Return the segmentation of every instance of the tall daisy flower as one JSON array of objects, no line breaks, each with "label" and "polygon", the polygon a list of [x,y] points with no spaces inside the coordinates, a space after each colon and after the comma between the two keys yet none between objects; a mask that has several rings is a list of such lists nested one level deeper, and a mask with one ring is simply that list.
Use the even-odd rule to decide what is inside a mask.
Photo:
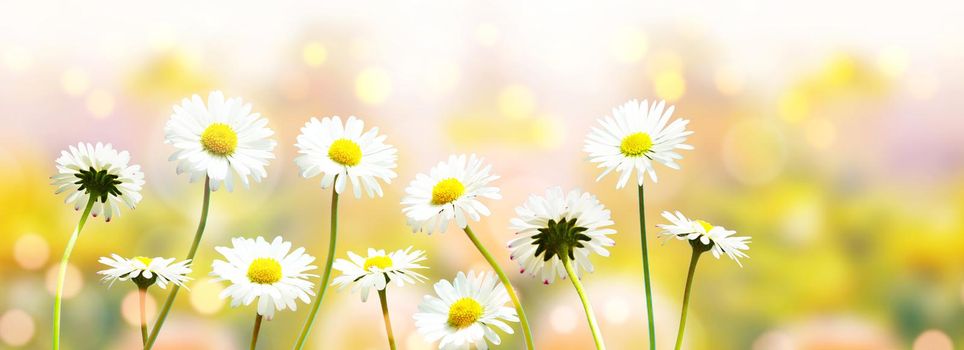
[{"label": "tall daisy flower", "polygon": [[103,281],[112,284],[117,281],[132,281],[138,288],[141,333],[142,341],[146,344],[148,335],[145,306],[147,289],[156,283],[163,290],[168,283],[181,286],[190,279],[187,275],[191,272],[189,265],[190,261],[183,261],[174,263],[175,259],[158,257],[151,258],[140,256],[128,259],[113,253],[111,257],[101,257],[98,261],[110,268],[97,272],[103,276]]},{"label": "tall daisy flower", "polygon": [[439,341],[438,350],[465,350],[473,346],[480,350],[488,350],[490,341],[493,345],[499,345],[502,341],[493,328],[512,334],[513,330],[506,322],[520,322],[514,309],[505,305],[509,299],[503,287],[491,273],[477,274],[471,270],[467,275],[460,271],[452,283],[442,279],[433,286],[437,296],[426,295],[418,307],[419,311],[414,317],[418,331],[431,342]]},{"label": "tall daisy flower", "polygon": [[641,243],[650,345],[650,350],[655,350],[655,334],[646,232],[643,181],[647,172],[653,182],[657,182],[654,161],[674,169],[681,167],[675,162],[683,157],[676,150],[693,150],[692,146],[684,143],[692,131],[685,130],[689,121],[684,119],[672,119],[675,106],[666,107],[664,101],[649,103],[646,99],[641,102],[632,100],[614,109],[612,115],[598,120],[598,127],[593,127],[585,140],[584,151],[589,154],[589,160],[605,170],[595,179],[598,181],[614,170],[619,173],[616,189],[624,187],[635,171],[637,185]]},{"label": "tall daisy flower", "polygon": [[383,250],[368,249],[367,257],[362,257],[352,252],[347,252],[350,260],[338,259],[334,264],[334,268],[343,274],[335,278],[332,284],[343,288],[352,285],[352,292],[360,291],[362,303],[366,301],[369,294],[369,290],[374,287],[378,293],[389,343],[391,350],[397,349],[392,329],[388,308],[386,291],[389,284],[394,281],[399,288],[405,284],[414,284],[423,281],[427,278],[414,270],[428,268],[417,263],[425,260],[424,252],[420,250],[412,251],[412,246],[402,250],[397,250],[391,253],[387,253]]},{"label": "tall daisy flower", "polygon": [[728,256],[742,267],[741,258],[749,258],[745,251],[749,249],[750,237],[742,236],[733,236],[737,233],[720,226],[715,226],[703,220],[691,220],[678,211],[674,213],[664,211],[661,215],[671,223],[656,225],[663,230],[662,234],[667,238],[675,238],[688,241],[692,248],[692,252],[684,295],[676,347],[677,350],[681,349],[685,327],[688,307],[695,270],[700,256],[705,252],[710,251],[717,259],[724,254]]},{"label": "tall daisy flower", "polygon": [[336,116],[320,120],[313,118],[306,123],[297,139],[296,145],[301,155],[295,159],[303,177],[308,178],[321,174],[321,187],[326,189],[332,186],[331,223],[329,242],[329,250],[316,299],[312,307],[295,347],[300,350],[304,347],[329,283],[337,241],[337,212],[339,196],[350,182],[356,198],[360,198],[363,189],[371,198],[384,195],[379,180],[388,183],[397,176],[393,169],[396,167],[397,151],[393,146],[384,143],[386,136],[378,134],[378,127],[364,131],[364,122],[351,115],[343,125],[340,118]]},{"label": "tall daisy flower", "polygon": [[609,211],[591,194],[575,190],[565,193],[558,186],[547,190],[545,196],[532,196],[520,207],[516,208],[517,217],[511,220],[511,227],[519,236],[508,243],[512,259],[520,264],[522,272],[541,278],[545,284],[551,283],[557,275],[562,278],[569,278],[581,299],[597,349],[606,349],[593,312],[580,280],[583,271],[592,272],[594,268],[588,257],[593,253],[603,256],[610,256],[607,247],[614,246],[614,241],[608,236],[617,232],[608,226],[614,225]]},{"label": "tall daisy flower", "polygon": [[469,226],[467,218],[477,221],[490,214],[489,209],[479,200],[483,198],[494,199],[501,199],[499,188],[488,185],[499,177],[490,173],[491,165],[484,164],[482,159],[474,155],[469,156],[461,155],[451,155],[447,161],[440,162],[430,170],[429,175],[419,173],[406,189],[406,196],[402,199],[403,211],[407,218],[409,226],[416,232],[423,231],[429,234],[447,230],[449,221],[454,219],[499,277],[515,307],[522,327],[527,349],[534,349],[532,337],[526,316],[518,297],[508,278],[494,258],[482,244]]},{"label": "tall daisy flower", "polygon": [[78,143],[77,147],[71,146],[56,159],[56,172],[51,178],[52,185],[57,186],[56,194],[67,192],[66,202],[72,204],[76,210],[84,209],[78,223],[69,239],[60,263],[54,307],[53,328],[53,348],[59,350],[61,310],[65,275],[70,255],[89,216],[103,215],[108,222],[115,216],[119,215],[119,205],[123,204],[133,209],[142,199],[140,192],[144,184],[144,177],[139,165],[129,165],[130,157],[129,152],[116,150],[109,144]]},{"label": "tall daisy flower", "polygon": [[270,243],[260,236],[255,239],[239,237],[233,238],[231,247],[220,246],[215,248],[226,260],[215,260],[212,264],[212,276],[216,277],[216,281],[227,281],[231,284],[221,292],[220,298],[231,298],[231,306],[249,305],[257,299],[256,319],[251,346],[254,350],[263,317],[272,320],[276,311],[289,309],[295,312],[298,300],[308,304],[313,293],[312,288],[313,284],[307,279],[316,275],[305,273],[316,268],[312,263],[316,258],[305,253],[305,248],[298,248],[292,251],[292,243],[283,240],[281,236],[275,237]]},{"label": "tall daisy flower", "polygon": [[[206,103],[197,95],[183,99],[181,104],[173,106],[173,112],[165,127],[165,143],[170,144],[176,149],[169,159],[177,162],[177,174],[188,172],[190,183],[204,178],[203,196],[200,220],[186,260],[193,260],[205,228],[210,200],[210,192],[218,190],[223,182],[228,191],[234,190],[235,174],[245,187],[249,186],[251,177],[257,182],[267,176],[265,168],[270,160],[274,158],[273,151],[277,143],[271,138],[273,131],[265,125],[269,122],[258,113],[253,113],[251,105],[240,98],[226,99],[220,91],[210,92]],[[151,349],[167,317],[179,290],[179,286],[175,285],[162,307],[144,350]]]}]

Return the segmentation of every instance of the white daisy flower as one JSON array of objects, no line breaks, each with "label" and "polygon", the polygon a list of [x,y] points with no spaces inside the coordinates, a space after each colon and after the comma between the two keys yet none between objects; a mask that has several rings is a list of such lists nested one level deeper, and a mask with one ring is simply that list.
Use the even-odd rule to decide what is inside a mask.
[{"label": "white daisy flower", "polygon": [[117,151],[109,144],[78,143],[76,147],[70,145],[69,150],[62,151],[56,162],[57,173],[51,177],[51,184],[57,186],[56,193],[68,192],[65,203],[73,203],[75,211],[85,207],[92,195],[96,202],[91,209],[91,215],[96,217],[102,213],[108,223],[113,216],[119,216],[121,202],[132,209],[139,203],[142,197],[139,192],[144,184],[144,176],[139,165],[129,165],[130,156],[127,151]]},{"label": "white daisy flower", "polygon": [[733,236],[736,232],[720,226],[714,226],[703,220],[690,220],[677,210],[675,214],[665,211],[661,215],[672,223],[656,225],[663,230],[662,234],[667,238],[672,237],[682,240],[689,240],[693,244],[698,241],[704,245],[712,245],[709,249],[717,259],[724,253],[741,266],[740,258],[749,258],[744,251],[749,249],[748,244],[752,238],[745,236]]},{"label": "white daisy flower", "polygon": [[223,181],[228,191],[233,191],[234,177],[231,170],[238,176],[245,187],[249,186],[249,175],[258,183],[267,176],[266,167],[270,159],[274,159],[273,151],[277,143],[269,138],[274,132],[266,126],[268,121],[259,114],[251,112],[251,105],[238,98],[225,99],[221,91],[215,91],[209,94],[207,104],[197,95],[193,95],[191,99],[183,99],[182,103],[173,107],[173,113],[165,128],[165,143],[172,144],[176,149],[169,159],[178,162],[177,173],[189,172],[191,182],[202,179],[206,176],[210,177],[211,189],[216,191]]},{"label": "white daisy flower", "polygon": [[316,258],[305,253],[305,249],[300,247],[291,252],[292,244],[278,236],[270,243],[260,236],[255,239],[238,237],[232,239],[232,247],[215,247],[228,261],[217,260],[213,261],[211,274],[219,281],[224,279],[232,284],[219,294],[222,299],[230,297],[232,308],[242,304],[249,305],[258,298],[257,313],[269,319],[273,318],[275,310],[296,309],[296,298],[305,303],[310,303],[310,296],[315,295],[312,290],[313,283],[307,279],[316,275],[304,273],[316,268],[312,263]]},{"label": "white daisy flower", "polygon": [[615,224],[611,219],[611,213],[591,194],[574,189],[566,195],[560,187],[554,187],[547,190],[544,197],[533,195],[520,207],[516,208],[517,217],[511,220],[510,228],[515,231],[518,237],[510,241],[508,246],[511,252],[510,258],[518,262],[521,268],[520,272],[540,277],[545,285],[553,282],[556,275],[566,279],[567,273],[561,259],[565,257],[571,260],[578,276],[582,275],[581,270],[592,272],[594,268],[589,259],[590,252],[609,257],[607,247],[614,246],[614,240],[607,236],[616,233],[614,229],[606,227]]},{"label": "white daisy flower", "polygon": [[176,259],[157,257],[151,258],[140,256],[128,259],[112,253],[111,257],[100,257],[99,262],[111,268],[97,272],[103,276],[102,280],[111,284],[117,281],[133,280],[140,287],[145,288],[155,283],[162,289],[169,283],[183,287],[185,282],[189,280],[188,274],[192,271],[189,266],[190,260],[173,263]]},{"label": "white daisy flower", "polygon": [[501,341],[500,336],[491,328],[496,327],[506,333],[513,334],[513,329],[505,322],[519,322],[515,309],[505,304],[510,300],[503,286],[492,273],[477,274],[471,270],[468,275],[458,272],[453,284],[446,280],[441,280],[433,286],[438,296],[426,295],[419,306],[419,312],[414,315],[418,331],[431,342],[440,340],[438,350],[469,350],[473,344],[477,350],[488,350],[488,342],[498,346]]},{"label": "white daisy flower", "polygon": [[384,290],[388,283],[394,281],[399,288],[406,283],[413,284],[426,280],[427,278],[413,270],[428,268],[417,263],[425,260],[424,251],[420,250],[412,251],[412,246],[402,250],[397,250],[388,254],[383,250],[368,249],[367,257],[362,257],[352,252],[347,252],[350,260],[338,259],[334,262],[333,268],[339,271],[343,274],[335,278],[332,285],[338,285],[341,289],[352,284],[352,292],[360,291],[362,302],[367,301],[369,290],[373,287],[377,290]]},{"label": "white daisy flower", "polygon": [[296,144],[300,154],[295,160],[300,169],[303,177],[310,178],[322,173],[321,186],[326,189],[334,185],[336,192],[340,194],[345,190],[346,182],[350,181],[356,198],[360,198],[363,188],[370,197],[384,195],[378,180],[388,183],[398,175],[392,169],[396,168],[397,150],[392,146],[384,143],[386,136],[378,134],[378,127],[373,128],[363,133],[364,122],[351,115],[343,125],[341,119],[336,116],[331,118],[318,119],[312,118],[302,128]]},{"label": "white daisy flower", "polygon": [[680,119],[670,120],[675,107],[664,108],[665,103],[661,101],[651,105],[645,100],[639,102],[632,100],[613,110],[613,117],[607,116],[599,120],[600,127],[593,127],[585,140],[584,151],[589,153],[590,161],[605,169],[597,181],[614,170],[620,173],[617,188],[624,187],[635,169],[638,185],[643,186],[644,173],[648,173],[653,182],[657,181],[653,161],[659,162],[673,169],[680,169],[676,161],[683,158],[675,149],[693,150],[692,146],[683,143],[692,132],[685,129],[690,120]]},{"label": "white daisy flower", "polygon": [[402,199],[403,210],[414,232],[424,231],[430,234],[437,231],[444,232],[450,220],[455,219],[460,228],[465,228],[467,224],[466,215],[478,222],[481,217],[491,215],[489,210],[478,198],[501,199],[498,187],[487,186],[490,182],[500,177],[490,174],[491,165],[483,165],[483,160],[473,154],[468,157],[464,155],[451,155],[447,161],[442,161],[432,168],[429,175],[418,174],[406,189],[406,196]]}]

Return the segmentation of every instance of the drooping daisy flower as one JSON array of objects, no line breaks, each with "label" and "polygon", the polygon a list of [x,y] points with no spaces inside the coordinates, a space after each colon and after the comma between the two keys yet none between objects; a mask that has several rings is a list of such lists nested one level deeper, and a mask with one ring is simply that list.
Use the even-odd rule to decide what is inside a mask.
[{"label": "drooping daisy flower", "polygon": [[107,222],[120,213],[119,204],[123,204],[133,209],[143,198],[139,192],[144,184],[144,176],[139,165],[129,165],[130,156],[127,151],[117,151],[109,144],[78,143],[76,147],[71,145],[68,150],[62,151],[56,162],[57,173],[51,177],[52,185],[57,186],[56,194],[68,192],[65,202],[73,204],[76,211],[84,208],[92,197],[95,202],[89,213],[95,217],[103,213]]},{"label": "drooping daisy flower", "polygon": [[720,226],[715,226],[703,220],[690,220],[678,211],[671,213],[665,210],[661,215],[672,224],[658,224],[657,226],[663,230],[662,234],[667,238],[674,237],[681,240],[689,240],[692,244],[698,241],[704,246],[708,246],[708,250],[718,259],[724,253],[743,267],[739,259],[749,257],[744,251],[748,250],[748,245],[751,241],[751,237],[741,236],[733,236],[736,232]]},{"label": "drooping daisy flower", "polygon": [[689,121],[684,119],[670,120],[675,107],[664,108],[665,103],[661,101],[651,105],[645,100],[639,102],[632,100],[613,110],[613,115],[599,120],[599,127],[593,127],[586,139],[584,149],[589,155],[590,161],[605,169],[597,181],[614,170],[620,173],[617,188],[624,187],[635,170],[638,185],[642,186],[645,172],[655,183],[657,179],[653,162],[659,162],[673,169],[680,169],[676,161],[683,157],[674,150],[681,149],[690,150],[694,147],[683,143],[692,132],[685,129]]},{"label": "drooping daisy flower", "polygon": [[352,284],[352,292],[360,291],[362,302],[368,301],[369,291],[373,286],[376,290],[385,290],[387,283],[394,281],[399,288],[406,283],[411,284],[423,281],[427,278],[414,270],[419,269],[428,268],[417,263],[426,259],[422,250],[412,251],[412,246],[402,250],[397,250],[388,254],[383,250],[368,249],[367,257],[362,257],[352,252],[347,252],[350,260],[338,259],[332,266],[343,274],[335,278],[332,284],[343,288]]},{"label": "drooping daisy flower", "polygon": [[492,327],[494,327],[512,335],[513,329],[505,322],[520,322],[513,307],[505,306],[509,299],[505,289],[492,273],[477,274],[471,270],[467,275],[459,271],[453,283],[442,279],[433,286],[438,297],[427,294],[419,306],[419,312],[414,315],[418,331],[431,342],[439,341],[438,350],[460,350],[469,349],[473,345],[480,350],[488,350],[488,342],[498,346],[502,340]]},{"label": "drooping daisy flower", "polygon": [[191,99],[184,99],[180,105],[174,106],[173,114],[165,127],[165,142],[174,146],[176,150],[169,159],[178,162],[177,173],[189,172],[191,182],[209,176],[212,190],[217,190],[222,182],[229,191],[233,191],[234,177],[232,170],[238,176],[245,187],[249,186],[249,176],[258,182],[267,176],[265,168],[270,159],[274,158],[273,151],[277,143],[269,138],[274,132],[266,126],[268,121],[258,113],[252,113],[251,105],[238,98],[225,99],[221,91],[215,91],[209,94],[207,104],[197,95],[193,95]]},{"label": "drooping daisy flower", "polygon": [[311,289],[313,285],[307,278],[316,276],[305,272],[316,268],[312,263],[315,258],[305,253],[304,247],[291,251],[292,244],[278,236],[270,243],[260,236],[255,239],[237,237],[232,239],[232,247],[216,247],[217,251],[225,257],[227,261],[217,260],[213,262],[211,275],[216,277],[218,281],[225,280],[231,283],[220,295],[221,299],[231,297],[231,306],[236,307],[242,304],[249,305],[258,298],[257,313],[269,319],[273,318],[275,310],[296,309],[296,298],[307,304],[314,294]]},{"label": "drooping daisy flower", "polygon": [[359,199],[363,188],[370,197],[384,195],[378,180],[388,183],[398,175],[392,170],[396,167],[397,151],[393,146],[384,143],[386,135],[379,135],[377,126],[363,133],[364,122],[351,115],[343,125],[339,116],[320,120],[313,118],[302,127],[296,145],[301,155],[295,159],[303,177],[310,178],[322,173],[321,186],[326,189],[333,185],[339,194],[343,192],[347,182],[351,182],[355,196]]},{"label": "drooping daisy flower", "polygon": [[497,187],[486,186],[492,181],[496,180],[500,176],[490,174],[491,165],[483,165],[483,160],[473,154],[467,157],[463,155],[451,155],[447,161],[440,162],[430,170],[429,175],[418,174],[406,189],[406,196],[402,199],[403,209],[414,232],[424,231],[430,234],[437,231],[444,232],[450,220],[455,219],[460,228],[465,228],[467,224],[466,216],[476,221],[480,220],[481,216],[487,216],[491,213],[479,198],[500,199],[501,195]]},{"label": "drooping daisy flower", "polygon": [[128,259],[115,254],[110,257],[100,257],[99,262],[110,267],[97,273],[104,276],[103,281],[108,282],[112,285],[116,281],[122,281],[133,280],[141,289],[156,283],[160,288],[164,289],[168,283],[181,286],[191,278],[187,276],[191,271],[189,260],[173,263],[176,259],[157,257],[151,258],[140,256]]},{"label": "drooping daisy flower", "polygon": [[608,247],[614,245],[614,240],[607,236],[617,232],[607,226],[613,225],[610,212],[593,195],[574,189],[567,194],[559,187],[554,187],[547,190],[544,197],[533,195],[520,207],[516,208],[517,217],[512,219],[510,227],[519,236],[508,243],[511,253],[510,258],[518,262],[521,267],[521,272],[540,277],[545,285],[553,282],[556,275],[564,279],[567,274],[562,259],[567,258],[573,262],[577,275],[582,276],[581,271],[593,272],[593,266],[589,259],[590,252],[609,257]]}]

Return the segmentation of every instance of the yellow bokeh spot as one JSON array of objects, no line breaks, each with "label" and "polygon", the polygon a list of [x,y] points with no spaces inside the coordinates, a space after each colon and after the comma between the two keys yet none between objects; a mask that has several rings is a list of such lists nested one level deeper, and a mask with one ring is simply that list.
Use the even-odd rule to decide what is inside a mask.
[{"label": "yellow bokeh spot", "polygon": [[511,118],[522,118],[531,116],[535,110],[535,98],[530,89],[522,85],[510,85],[501,90],[498,97],[498,104],[500,112],[504,115]]},{"label": "yellow bokeh spot", "polygon": [[368,68],[359,73],[355,80],[355,89],[356,97],[362,102],[368,104],[381,104],[392,94],[392,83],[391,78],[386,70],[375,67],[372,68]]},{"label": "yellow bokeh spot", "polygon": [[302,58],[306,65],[312,67],[316,67],[320,66],[326,62],[328,55],[327,49],[321,43],[315,42],[309,42],[303,47],[302,52]]},{"label": "yellow bokeh spot", "polygon": [[458,179],[452,178],[448,178],[438,182],[432,189],[432,197],[431,204],[438,205],[447,204],[459,198],[464,193],[465,187]]},{"label": "yellow bokeh spot", "polygon": [[789,122],[798,122],[808,117],[812,111],[811,102],[807,95],[801,91],[793,90],[782,95],[779,100],[779,104],[780,116],[785,120]]},{"label": "yellow bokeh spot", "polygon": [[250,265],[246,275],[251,282],[259,284],[272,284],[281,280],[282,274],[282,266],[278,261],[272,258],[255,258]]},{"label": "yellow bokeh spot", "polygon": [[393,262],[391,258],[387,256],[374,256],[366,259],[363,269],[366,271],[371,272],[373,268],[377,268],[381,270],[384,270],[393,266]]},{"label": "yellow bokeh spot", "polygon": [[9,346],[18,347],[25,345],[32,339],[35,333],[35,326],[33,317],[25,311],[18,309],[11,309],[0,315],[0,339]]},{"label": "yellow bokeh spot", "polygon": [[714,82],[716,87],[719,92],[725,95],[736,95],[742,92],[745,84],[744,80],[745,80],[741,73],[734,69],[729,67],[722,67],[717,70],[714,75]]},{"label": "yellow bokeh spot", "polygon": [[654,76],[653,87],[656,94],[661,98],[669,102],[675,101],[682,97],[686,89],[686,84],[682,75],[679,71],[671,70],[664,70],[659,72]]},{"label": "yellow bokeh spot", "polygon": [[65,71],[61,77],[61,84],[65,92],[69,95],[80,95],[87,91],[90,85],[90,80],[89,76],[85,71],[78,68],[72,68]]},{"label": "yellow bokeh spot", "polygon": [[44,238],[36,234],[25,234],[18,239],[14,245],[14,258],[19,265],[25,269],[32,270],[40,268],[46,263],[49,257],[49,247]]},{"label": "yellow bokeh spot", "polygon": [[101,90],[95,90],[87,95],[86,102],[87,108],[95,118],[105,118],[113,112],[115,105],[114,97],[108,92]]},{"label": "yellow bokeh spot", "polygon": [[224,300],[219,297],[219,295],[223,289],[222,285],[208,278],[199,280],[193,284],[190,295],[190,300],[191,304],[199,313],[207,315],[213,314],[220,310],[224,305]]},{"label": "yellow bokeh spot", "polygon": [[237,146],[238,141],[237,134],[227,124],[221,123],[213,123],[207,127],[201,136],[200,142],[205,150],[212,154],[219,156],[227,156],[233,154]]},{"label": "yellow bokeh spot", "polygon": [[328,154],[329,158],[338,163],[347,166],[354,166],[359,164],[362,158],[362,151],[357,143],[348,139],[338,139],[333,142],[329,149]]},{"label": "yellow bokeh spot", "polygon": [[623,155],[631,157],[638,157],[650,150],[653,145],[652,139],[648,133],[638,132],[625,137],[620,143],[620,150]]},{"label": "yellow bokeh spot", "polygon": [[475,300],[469,297],[465,297],[458,300],[450,306],[448,318],[448,324],[453,327],[459,329],[465,328],[475,323],[481,316],[484,310],[481,304]]}]

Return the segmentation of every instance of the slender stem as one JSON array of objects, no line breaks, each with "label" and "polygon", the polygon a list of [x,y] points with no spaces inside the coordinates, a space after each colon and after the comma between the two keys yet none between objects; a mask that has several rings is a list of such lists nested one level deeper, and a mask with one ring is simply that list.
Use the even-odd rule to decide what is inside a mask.
[{"label": "slender stem", "polygon": [[257,314],[255,320],[250,347],[250,350],[255,350],[258,337],[262,323],[263,316],[259,314]]},{"label": "slender stem", "polygon": [[[192,245],[189,251],[187,258],[193,264],[195,255],[202,237],[205,228],[209,210],[211,188],[210,187],[210,178],[206,176],[203,191],[203,198],[201,216]],[[161,310],[144,347],[145,350],[148,350],[152,348],[167,317],[180,288],[181,287],[173,283],[172,289]]]},{"label": "slender stem", "polygon": [[680,350],[683,339],[688,307],[691,293],[691,289],[697,264],[700,256],[706,250],[699,250],[694,248],[692,253],[685,288],[678,333],[675,350]]},{"label": "slender stem", "polygon": [[[331,224],[329,242],[329,249],[325,267],[316,298],[302,331],[294,348],[299,350],[304,347],[323,299],[328,285],[334,258],[336,246],[337,230],[337,215],[338,201],[339,195],[333,188],[332,193],[331,216]],[[337,182],[337,175],[335,179]]]},{"label": "slender stem", "polygon": [[140,325],[142,340],[143,345],[146,345],[149,334],[147,329],[146,310],[146,297],[147,289],[138,287],[138,292],[139,298],[140,320]]},{"label": "slender stem", "polygon": [[60,348],[60,334],[61,314],[64,285],[67,269],[69,257],[76,243],[78,237],[84,226],[93,206],[96,202],[96,197],[93,193],[89,193],[89,198],[84,211],[80,219],[67,244],[59,266],[58,279],[54,305],[53,326],[53,349],[56,350]]},{"label": "slender stem", "polygon": [[386,289],[378,290],[381,306],[382,312],[385,324],[389,345],[391,350],[396,350],[396,345],[391,324],[387,302]]},{"label": "slender stem", "polygon": [[571,261],[566,255],[561,256],[566,271],[579,296],[585,312],[593,337],[595,345],[598,350],[605,350],[606,348],[599,328],[590,303],[585,293],[582,285],[578,277],[572,267]]},{"label": "slender stem", "polygon": [[648,322],[649,341],[651,350],[656,350],[656,338],[651,287],[649,268],[648,250],[646,234],[645,212],[644,199],[644,190],[642,185],[638,185],[638,203],[640,227],[641,247],[643,264],[644,282]]},{"label": "slender stem", "polygon": [[531,350],[535,349],[533,342],[532,334],[529,326],[528,321],[522,306],[513,286],[501,268],[492,256],[481,243],[468,225],[463,229],[469,238],[490,265],[493,268],[506,289],[507,292],[514,305],[520,320],[524,335],[527,349]]}]

